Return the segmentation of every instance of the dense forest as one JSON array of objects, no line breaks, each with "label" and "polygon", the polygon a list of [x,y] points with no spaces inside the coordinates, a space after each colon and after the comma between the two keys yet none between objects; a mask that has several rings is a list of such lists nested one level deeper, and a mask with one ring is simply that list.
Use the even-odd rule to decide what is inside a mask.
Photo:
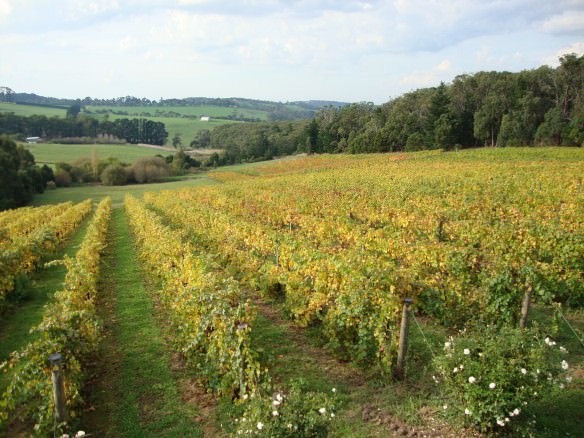
[{"label": "dense forest", "polygon": [[164,123],[141,118],[108,120],[100,120],[79,113],[80,107],[75,104],[69,110],[66,118],[37,115],[27,117],[15,115],[14,113],[0,113],[0,134],[7,134],[12,135],[19,134],[26,137],[33,136],[63,140],[69,138],[79,138],[86,137],[94,139],[101,136],[112,137],[134,144],[142,143],[164,145],[168,136]]},{"label": "dense forest", "polygon": [[196,143],[226,150],[221,163],[269,159],[273,156],[301,152],[355,153],[446,149],[489,146],[518,146],[551,145],[581,146],[584,142],[584,56],[569,54],[560,58],[561,64],[556,69],[546,66],[517,73],[501,72],[480,72],[475,74],[457,76],[451,83],[432,88],[418,89],[378,106],[368,103],[358,103],[342,107],[331,107],[319,110],[313,119],[286,123],[280,122],[221,126],[209,133],[202,134],[210,138]]}]

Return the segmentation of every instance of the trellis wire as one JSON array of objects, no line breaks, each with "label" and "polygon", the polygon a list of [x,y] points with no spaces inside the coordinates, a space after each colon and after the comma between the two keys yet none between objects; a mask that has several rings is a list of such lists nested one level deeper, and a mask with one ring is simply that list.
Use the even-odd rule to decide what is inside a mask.
[{"label": "trellis wire", "polygon": [[413,318],[422,336],[432,355],[432,357],[435,357],[435,355],[431,346],[425,335],[414,314],[412,313]]},{"label": "trellis wire", "polygon": [[584,343],[570,323],[567,320],[563,314],[560,309],[556,309],[556,310],[560,315],[565,322],[574,334],[576,338],[582,345],[583,347],[584,345]]}]

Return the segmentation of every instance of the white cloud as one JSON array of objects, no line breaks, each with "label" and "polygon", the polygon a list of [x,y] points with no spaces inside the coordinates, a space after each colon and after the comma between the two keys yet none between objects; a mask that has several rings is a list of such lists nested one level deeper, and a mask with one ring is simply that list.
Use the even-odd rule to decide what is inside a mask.
[{"label": "white cloud", "polygon": [[560,64],[559,58],[564,55],[567,54],[575,53],[580,56],[584,55],[584,42],[575,42],[575,43],[557,50],[553,55],[542,58],[541,62],[550,66],[555,67],[559,66]]},{"label": "white cloud", "polygon": [[[48,91],[51,95],[75,97],[74,92],[102,97],[131,94],[151,97],[192,95],[197,92],[206,95],[263,93],[245,96],[280,99],[319,98],[325,96],[341,100],[369,100],[379,102],[415,87],[439,85],[440,80],[451,81],[455,75],[488,69],[516,71],[539,66],[543,58],[583,40],[573,35],[582,23],[582,0],[277,0],[58,0],[0,0],[0,52],[17,65],[24,65],[29,59],[38,59],[37,65],[58,64],[71,73],[66,80],[56,68],[44,72],[28,69],[28,77],[13,75],[8,85],[15,89],[42,93],[41,83],[51,90],[59,84],[60,90]],[[195,85],[205,83],[205,89],[197,89]],[[92,65],[92,74],[87,73],[87,65]]]},{"label": "white cloud", "polygon": [[431,72],[425,72],[421,73],[413,73],[405,75],[400,79],[400,83],[404,85],[408,85],[417,87],[428,86],[436,82],[436,77],[435,73]]},{"label": "white cloud", "polygon": [[0,19],[1,19],[8,16],[12,13],[12,6],[10,0],[0,0]]},{"label": "white cloud", "polygon": [[446,59],[437,65],[433,67],[433,70],[440,71],[446,71],[450,70],[451,66],[451,64],[450,60]]},{"label": "white cloud", "polygon": [[[75,0],[62,9],[62,15],[65,20],[69,21],[73,21],[85,19],[107,13],[116,11],[120,9],[120,6],[117,0],[95,0],[91,1],[81,0]],[[57,8],[58,11],[61,8]]]},{"label": "white cloud", "polygon": [[400,80],[400,83],[404,85],[409,85],[419,87],[432,86],[438,84],[440,81],[440,76],[451,69],[451,63],[447,58],[436,65],[432,67],[427,71],[421,72],[419,71],[404,75]]},{"label": "white cloud", "polygon": [[138,41],[135,38],[128,36],[119,41],[119,46],[120,50],[125,51],[126,51],[130,50],[134,48],[138,45]]},{"label": "white cloud", "polygon": [[561,14],[552,16],[552,17],[544,21],[541,28],[546,32],[554,34],[570,34],[574,33],[584,35],[584,11],[576,11],[572,10],[570,11],[566,11]]}]

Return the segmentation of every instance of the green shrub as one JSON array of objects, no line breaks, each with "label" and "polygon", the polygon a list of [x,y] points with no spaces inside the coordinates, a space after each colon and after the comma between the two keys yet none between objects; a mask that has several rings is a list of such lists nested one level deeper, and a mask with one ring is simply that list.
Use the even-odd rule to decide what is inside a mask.
[{"label": "green shrub", "polygon": [[122,185],[127,182],[128,176],[125,168],[118,164],[113,164],[106,167],[101,174],[100,178],[102,183],[109,186]]},{"label": "green shrub", "polygon": [[323,437],[328,435],[329,424],[335,419],[334,387],[329,395],[321,392],[312,392],[306,391],[306,385],[301,379],[292,383],[289,393],[277,392],[271,397],[257,397],[246,399],[246,407],[243,416],[235,420],[236,428],[236,435],[256,435],[270,437]]},{"label": "green shrub", "polygon": [[459,337],[449,339],[445,344],[443,352],[434,359],[440,376],[433,376],[434,380],[444,388],[446,398],[444,407],[447,415],[460,420],[467,426],[472,426],[483,432],[501,432],[521,429],[525,434],[533,424],[526,421],[523,414],[531,401],[543,397],[553,389],[562,389],[567,379],[561,376],[568,368],[567,362],[561,357],[565,350],[548,337],[542,335],[535,330],[522,330],[508,327],[499,329],[490,326],[471,333],[462,333]]},{"label": "green shrub", "polygon": [[70,186],[72,182],[72,178],[68,171],[64,169],[58,168],[54,173],[56,187],[68,187]]},{"label": "green shrub", "polygon": [[170,175],[171,171],[169,166],[164,159],[157,157],[144,157],[137,160],[129,169],[130,174],[130,178],[138,183],[145,183],[157,181]]}]

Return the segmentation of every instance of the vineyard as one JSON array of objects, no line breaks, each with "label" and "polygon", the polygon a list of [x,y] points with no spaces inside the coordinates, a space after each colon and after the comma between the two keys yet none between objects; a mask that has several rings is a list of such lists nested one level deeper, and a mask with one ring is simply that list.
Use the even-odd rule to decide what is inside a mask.
[{"label": "vineyard", "polygon": [[[32,341],[1,366],[8,375],[0,405],[0,433],[17,419],[31,421],[39,435],[49,434],[55,426],[50,369],[45,358],[56,351],[64,356],[67,420],[61,419],[65,431],[84,422],[87,401],[83,399],[96,355],[108,344],[109,324],[120,324],[101,310],[109,298],[102,296],[104,278],[115,274],[115,263],[102,260],[117,239],[128,239],[144,276],[137,280],[149,286],[167,343],[162,348],[179,358],[186,373],[216,400],[229,400],[228,412],[211,435],[350,436],[346,428],[384,435],[384,423],[378,412],[371,421],[365,407],[352,405],[351,382],[324,378],[320,388],[293,382],[266,351],[278,346],[262,345],[262,324],[289,325],[287,331],[316,333],[318,348],[332,356],[340,368],[352,366],[355,374],[372,376],[377,386],[401,385],[399,391],[410,391],[436,405],[452,423],[493,435],[515,426],[515,419],[549,388],[563,388],[569,381],[576,406],[582,398],[581,310],[584,305],[584,155],[581,149],[509,149],[363,156],[311,156],[211,172],[208,176],[221,183],[208,186],[147,193],[141,198],[127,195],[122,210],[117,208],[118,225],[113,226],[111,201],[108,199],[98,205],[75,259],[64,259],[68,271],[62,289],[46,307],[42,321],[31,331]],[[21,277],[40,267],[92,210],[91,200],[75,205],[70,203],[0,212],[0,311],[19,304],[10,304]],[[397,362],[404,298],[412,299],[411,307],[425,344],[416,344],[432,353],[426,361],[422,352],[409,353],[405,382],[393,382]],[[517,330],[526,293],[536,309],[530,329]],[[575,315],[576,327],[567,335],[554,313]],[[366,396],[388,409],[373,389]],[[339,402],[332,384],[345,385]],[[410,428],[410,436],[421,436],[427,429]],[[278,317],[266,311],[266,301],[275,309]],[[517,420],[519,427],[535,427],[527,421]],[[376,421],[377,425],[358,426],[356,423]],[[350,413],[357,409],[365,409],[362,417]],[[559,342],[569,343],[570,353]]]},{"label": "vineyard", "polygon": [[90,211],[92,207],[92,201],[88,200],[74,206],[70,203],[64,203],[59,205],[8,211],[0,214],[0,249],[1,253],[0,264],[0,315],[6,306],[6,301],[18,286],[19,280],[24,275],[34,270],[42,259],[56,249],[57,245],[72,233]]}]

